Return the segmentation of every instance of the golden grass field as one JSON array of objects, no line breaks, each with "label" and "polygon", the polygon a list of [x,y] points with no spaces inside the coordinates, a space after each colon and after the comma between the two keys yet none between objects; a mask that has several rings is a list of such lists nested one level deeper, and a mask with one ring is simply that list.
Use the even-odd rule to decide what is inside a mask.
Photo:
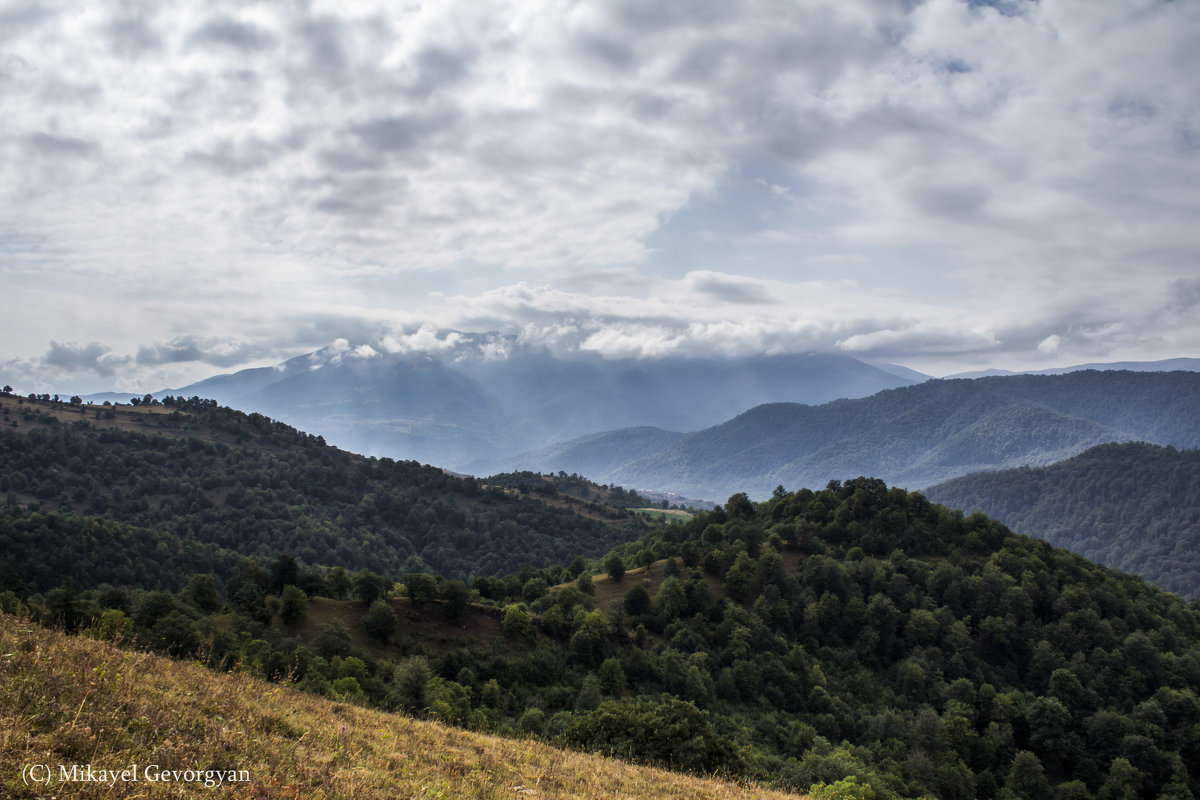
[{"label": "golden grass field", "polygon": [[[557,749],[536,742],[489,736],[335,702],[236,674],[215,674],[197,665],[128,650],[82,636],[69,637],[14,616],[0,615],[0,796],[11,798],[346,798],[365,800],[404,798],[675,798],[722,800],[795,797],[781,792],[675,773]],[[204,772],[216,784],[218,771],[232,771],[240,781],[205,787]],[[89,764],[95,777],[118,775],[116,783],[82,782]],[[196,772],[169,780],[149,780],[173,770]],[[74,783],[58,780],[74,765],[79,765]],[[26,780],[47,774],[53,779],[48,785]],[[134,765],[136,781],[119,774]]]}]

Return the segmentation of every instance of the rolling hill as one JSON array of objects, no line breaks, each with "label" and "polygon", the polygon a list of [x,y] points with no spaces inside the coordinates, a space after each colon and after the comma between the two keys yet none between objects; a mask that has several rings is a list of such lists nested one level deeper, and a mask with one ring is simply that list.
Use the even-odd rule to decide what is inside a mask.
[{"label": "rolling hill", "polygon": [[923,487],[976,471],[1051,464],[1106,442],[1140,440],[1179,447],[1200,447],[1200,372],[1077,372],[1052,376],[1023,375],[975,379],[937,380],[877,393],[867,398],[840,400],[816,406],[788,403],[764,404],[715,427],[677,436],[658,430],[619,430],[575,440],[517,458],[520,467],[540,471],[580,471],[599,481],[720,498],[740,490],[764,498],[778,485],[819,487],[831,479],[870,474],[902,486]]},{"label": "rolling hill", "polygon": [[1016,469],[967,475],[926,489],[930,500],[969,512],[979,510],[1021,532],[1040,537],[1101,563],[1140,575],[1166,590],[1200,598],[1200,452],[1140,443],[1098,445],[1068,460],[1045,467]]},{"label": "rolling hill", "polygon": [[645,531],[647,523],[620,508],[552,493],[533,496],[411,462],[366,458],[330,447],[324,441],[258,414],[242,414],[207,400],[163,398],[170,405],[88,406],[4,396],[0,398],[0,557],[34,589],[45,589],[69,575],[82,587],[105,581],[177,590],[191,573],[213,571],[223,581],[241,556],[265,562],[286,551],[306,565],[395,573],[428,570],[453,578],[513,572],[526,562],[542,565],[564,562],[577,555],[596,555]]}]

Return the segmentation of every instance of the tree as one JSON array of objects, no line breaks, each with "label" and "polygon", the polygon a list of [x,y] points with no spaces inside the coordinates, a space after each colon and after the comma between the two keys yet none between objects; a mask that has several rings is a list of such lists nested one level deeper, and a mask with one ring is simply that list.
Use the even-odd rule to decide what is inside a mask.
[{"label": "tree", "polygon": [[171,612],[179,610],[174,596],[166,592],[156,591],[143,596],[135,612],[133,619],[138,628],[152,629],[157,622]]},{"label": "tree", "polygon": [[395,613],[388,602],[378,598],[371,605],[363,620],[363,628],[369,635],[385,644],[396,628],[397,620]]},{"label": "tree", "polygon": [[215,580],[211,574],[196,574],[191,577],[187,585],[180,593],[180,600],[193,606],[196,610],[206,614],[212,614],[220,609],[221,603]]},{"label": "tree", "polygon": [[527,636],[531,629],[532,619],[529,613],[522,605],[509,605],[505,607],[502,628],[505,635],[514,638],[521,638]]},{"label": "tree", "polygon": [[352,583],[345,569],[339,566],[330,570],[326,577],[325,582],[330,594],[333,599],[343,599],[350,590]]},{"label": "tree", "polygon": [[623,577],[625,573],[625,566],[621,557],[613,552],[605,561],[605,569],[610,579],[615,582],[619,582]]},{"label": "tree", "polygon": [[173,656],[180,657],[193,653],[199,644],[194,622],[180,611],[171,611],[154,625],[153,632],[155,638],[160,646]]},{"label": "tree", "polygon": [[580,609],[575,632],[570,641],[571,650],[586,663],[593,664],[602,660],[604,647],[609,634],[609,627],[598,610],[587,612]]},{"label": "tree", "polygon": [[453,624],[461,623],[467,608],[470,595],[469,591],[464,583],[458,580],[452,580],[446,582],[441,591],[441,598],[443,602],[446,619]]},{"label": "tree", "polygon": [[1049,786],[1041,762],[1034,753],[1027,751],[1019,751],[1014,758],[1011,766],[1006,784],[1007,788],[1024,800],[1046,800],[1049,796]]},{"label": "tree", "polygon": [[335,656],[344,656],[349,654],[351,647],[351,633],[341,621],[336,619],[321,624],[312,643],[314,648],[321,657],[328,658]]},{"label": "tree", "polygon": [[677,577],[669,577],[664,579],[654,600],[654,605],[656,613],[668,619],[674,619],[680,617],[686,609],[687,603],[682,584]]},{"label": "tree", "polygon": [[1126,759],[1119,756],[1112,761],[1107,778],[1097,795],[1100,800],[1136,800],[1139,796],[1139,792],[1144,775]]},{"label": "tree", "polygon": [[409,598],[415,603],[435,599],[437,592],[437,584],[433,576],[425,573],[412,573],[404,577]]},{"label": "tree", "polygon": [[626,594],[623,600],[623,607],[626,613],[632,616],[640,616],[649,612],[651,607],[651,601],[648,592],[641,584],[637,584],[630,589]]},{"label": "tree", "polygon": [[733,519],[741,519],[750,520],[754,518],[755,514],[754,506],[745,493],[736,493],[729,498],[725,505],[725,509],[729,517]]},{"label": "tree", "polygon": [[71,579],[68,575],[62,585],[52,598],[49,604],[54,614],[55,621],[68,633],[74,633],[79,625],[78,597]]},{"label": "tree", "polygon": [[733,564],[725,575],[725,588],[731,597],[738,602],[744,602],[749,596],[756,571],[754,563],[745,552],[739,552]]},{"label": "tree", "polygon": [[276,560],[271,567],[268,589],[271,593],[281,594],[286,585],[300,586],[300,570],[295,558],[289,554],[283,553]]},{"label": "tree", "polygon": [[577,712],[593,710],[598,707],[603,699],[603,695],[599,678],[594,674],[590,673],[584,677],[579,693],[576,697],[574,709]]},{"label": "tree", "polygon": [[304,591],[295,585],[285,585],[281,595],[280,616],[285,623],[290,624],[301,621],[308,616],[309,606],[308,597]]},{"label": "tree", "polygon": [[414,656],[400,662],[394,674],[392,691],[389,697],[392,703],[403,711],[412,714],[421,713],[428,708],[428,685],[432,676],[432,671],[424,656]]},{"label": "tree", "polygon": [[353,587],[354,595],[357,600],[365,605],[370,606],[377,600],[385,596],[390,582],[382,576],[365,569],[357,574],[354,580]]}]

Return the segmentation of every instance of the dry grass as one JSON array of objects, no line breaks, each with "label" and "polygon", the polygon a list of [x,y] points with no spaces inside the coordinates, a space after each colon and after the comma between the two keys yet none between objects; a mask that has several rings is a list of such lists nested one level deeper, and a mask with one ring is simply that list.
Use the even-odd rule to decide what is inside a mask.
[{"label": "dry grass", "polygon": [[[12,616],[0,615],[0,795],[11,798],[217,798],[490,798],[785,798],[783,793],[667,772],[554,749],[535,742],[502,739],[337,703],[239,675],[216,675],[198,666],[129,651],[81,637],[67,637]],[[81,783],[23,784],[24,766],[46,764],[57,779],[60,766],[91,765],[94,770],[123,770],[136,763],[140,780],[115,784]],[[144,768],[152,763],[164,770],[243,770],[248,782],[206,788],[202,782],[149,782]]]}]

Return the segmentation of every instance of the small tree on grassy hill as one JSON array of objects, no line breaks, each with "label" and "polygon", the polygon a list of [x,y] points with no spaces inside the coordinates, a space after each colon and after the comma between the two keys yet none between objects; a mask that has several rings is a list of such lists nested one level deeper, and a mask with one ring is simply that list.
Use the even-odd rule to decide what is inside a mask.
[{"label": "small tree on grassy hill", "polygon": [[595,596],[595,587],[590,573],[583,571],[578,576],[575,582],[576,588],[581,592],[589,596]]},{"label": "small tree on grassy hill", "polygon": [[355,598],[365,605],[370,606],[377,600],[385,596],[390,583],[385,577],[364,569],[358,573],[354,579],[353,588]]},{"label": "small tree on grassy hill", "polygon": [[441,598],[444,603],[445,616],[449,622],[456,624],[462,621],[467,608],[470,595],[469,591],[464,583],[458,580],[452,580],[445,583],[441,591]]},{"label": "small tree on grassy hill", "polygon": [[405,583],[409,598],[415,602],[419,602],[433,600],[437,595],[437,583],[434,577],[426,573],[411,573],[405,576]]},{"label": "small tree on grassy hill", "polygon": [[304,591],[295,585],[288,585],[283,588],[281,597],[280,616],[286,624],[290,624],[301,621],[307,617],[309,608],[309,602],[308,597]]},{"label": "small tree on grassy hill", "polygon": [[325,579],[325,584],[329,592],[330,597],[334,599],[343,599],[349,591],[351,587],[351,580],[345,569],[341,567],[335,567],[329,571]]},{"label": "small tree on grassy hill", "polygon": [[371,605],[363,620],[363,627],[369,635],[385,644],[396,628],[397,620],[395,613],[388,602],[378,598]]},{"label": "small tree on grassy hill", "polygon": [[620,556],[614,553],[609,556],[605,562],[605,568],[608,575],[612,581],[618,582],[623,578],[625,571],[625,567],[624,562]]}]

